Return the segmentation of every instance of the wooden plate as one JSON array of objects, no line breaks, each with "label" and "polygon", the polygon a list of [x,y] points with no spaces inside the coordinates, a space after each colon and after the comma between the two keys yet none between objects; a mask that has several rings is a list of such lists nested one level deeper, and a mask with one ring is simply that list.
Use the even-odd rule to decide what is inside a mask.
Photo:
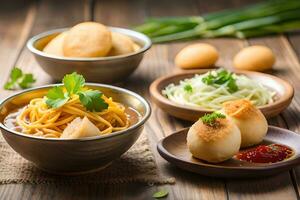
[{"label": "wooden plate", "polygon": [[300,164],[300,135],[288,130],[272,126],[269,126],[268,132],[263,142],[268,144],[273,143],[282,144],[290,147],[295,151],[295,155],[284,161],[276,163],[251,163],[237,160],[233,158],[224,162],[216,164],[210,164],[199,159],[193,158],[186,144],[186,137],[188,130],[188,128],[183,129],[168,136],[159,142],[157,146],[158,151],[163,158],[182,169],[203,175],[215,177],[239,178],[250,177],[257,177],[273,175],[279,173],[279,172],[288,170],[295,166]]},{"label": "wooden plate", "polygon": [[[198,120],[200,116],[213,111],[200,107],[186,106],[173,102],[167,98],[162,94],[162,90],[171,83],[178,84],[180,80],[193,77],[196,74],[202,74],[207,72],[211,69],[204,69],[202,70],[193,70],[162,77],[156,80],[151,84],[150,89],[150,93],[154,102],[163,110],[169,114],[175,117],[186,120],[190,121],[194,121]],[[267,118],[272,117],[277,115],[285,109],[290,104],[293,97],[294,93],[293,87],[287,82],[277,77],[267,74],[256,72],[245,71],[237,70],[232,70],[236,73],[245,75],[250,78],[255,80],[271,90],[276,92],[276,96],[274,98],[275,102],[264,106],[260,106],[259,108]]]}]

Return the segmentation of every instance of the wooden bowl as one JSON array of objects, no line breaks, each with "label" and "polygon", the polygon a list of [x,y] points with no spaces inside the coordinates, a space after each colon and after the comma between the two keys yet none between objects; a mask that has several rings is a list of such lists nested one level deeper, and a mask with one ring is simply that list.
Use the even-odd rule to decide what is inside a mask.
[{"label": "wooden bowl", "polygon": [[[150,86],[150,93],[154,102],[163,110],[169,114],[175,117],[186,120],[191,121],[197,121],[201,115],[202,116],[207,113],[213,112],[213,110],[206,109],[204,108],[191,106],[181,105],[170,100],[162,94],[162,90],[171,83],[178,84],[180,80],[183,80],[187,78],[192,78],[196,74],[202,74],[211,70],[209,69],[204,69],[202,70],[194,70],[188,71],[166,76],[159,78],[153,82]],[[255,80],[271,90],[276,92],[273,103],[258,107],[267,118],[272,117],[277,115],[289,106],[293,97],[294,93],[293,87],[287,82],[277,77],[267,74],[256,72],[245,71],[237,70],[231,70],[238,74],[245,75],[250,78]]]},{"label": "wooden bowl", "polygon": [[275,163],[252,163],[238,160],[233,158],[221,163],[213,164],[208,163],[199,159],[193,158],[186,144],[186,138],[189,128],[178,131],[168,136],[160,141],[157,146],[158,151],[163,158],[182,169],[207,176],[229,178],[242,178],[253,177],[258,178],[258,177],[274,175],[283,171],[288,170],[300,164],[300,145],[298,141],[300,140],[300,135],[288,130],[272,126],[269,126],[268,132],[262,143],[265,144],[270,144],[274,143],[286,145],[293,149],[295,154],[290,159]]}]

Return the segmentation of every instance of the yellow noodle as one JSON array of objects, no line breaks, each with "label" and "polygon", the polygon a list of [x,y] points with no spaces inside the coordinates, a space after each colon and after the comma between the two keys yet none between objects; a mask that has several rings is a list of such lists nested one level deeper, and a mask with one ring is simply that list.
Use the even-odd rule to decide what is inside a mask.
[{"label": "yellow noodle", "polygon": [[97,126],[100,131],[100,134],[108,134],[114,131],[118,131],[126,129],[129,125],[129,120],[125,112],[125,107],[121,104],[114,102],[112,98],[108,98],[103,95],[102,97],[108,105],[108,108],[100,112],[92,112],[87,110],[81,103],[77,95],[73,95],[69,101],[61,107],[57,108],[49,108],[45,102],[45,98],[38,98],[32,99],[29,103],[21,112],[17,117],[17,122],[19,126],[21,126],[23,132],[37,136],[40,136],[50,138],[59,138],[64,130],[71,121],[78,117],[86,117]]}]

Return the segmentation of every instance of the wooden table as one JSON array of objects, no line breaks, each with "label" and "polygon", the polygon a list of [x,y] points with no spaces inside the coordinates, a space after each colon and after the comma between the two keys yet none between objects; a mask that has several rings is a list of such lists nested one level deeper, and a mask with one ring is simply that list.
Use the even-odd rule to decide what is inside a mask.
[{"label": "wooden table", "polygon": [[[34,1],[24,0],[2,2],[0,8],[0,84],[1,88],[8,78],[10,71],[15,65],[28,72],[34,73],[37,78],[36,86],[53,82],[51,78],[41,70],[25,46],[27,39],[36,34],[50,29],[71,26],[79,22],[87,20],[94,20],[108,25],[126,27],[142,22],[144,18],[151,16],[178,15],[196,15],[206,12],[220,10],[225,8],[238,7],[254,1],[237,1],[213,0],[209,1],[201,0],[112,0],[108,1],[104,0],[95,2],[75,0],[70,1],[54,0],[38,0]],[[152,199],[151,195],[162,187],[169,191],[168,199],[214,199],[218,200],[227,199],[268,199],[277,200],[299,199],[300,186],[298,182],[300,175],[300,167],[273,177],[265,178],[238,180],[209,178],[180,170],[168,163],[159,156],[156,150],[156,142],[173,131],[189,125],[188,123],[178,120],[167,115],[152,104],[153,113],[143,132],[148,135],[151,141],[151,146],[155,155],[159,169],[164,175],[176,177],[176,185],[152,186],[140,184],[98,185],[51,185],[11,184],[0,186],[0,199]],[[300,52],[300,34],[290,34],[243,40],[227,38],[200,40],[215,45],[220,52],[220,58],[217,64],[228,68],[232,67],[232,57],[242,48],[249,45],[260,44],[267,45],[275,52],[277,60],[273,74],[289,81],[295,88],[295,97],[290,107],[280,115],[270,120],[270,124],[286,128],[300,133],[300,118],[299,114],[300,106],[300,96],[298,92],[300,88],[300,66],[299,62]],[[160,45],[154,45],[146,56],[138,70],[120,86],[134,90],[148,98],[148,86],[156,78],[162,75],[171,73],[177,70],[173,62],[174,56],[178,50],[188,43],[194,42],[175,43]],[[14,92],[1,90],[1,98]]]}]

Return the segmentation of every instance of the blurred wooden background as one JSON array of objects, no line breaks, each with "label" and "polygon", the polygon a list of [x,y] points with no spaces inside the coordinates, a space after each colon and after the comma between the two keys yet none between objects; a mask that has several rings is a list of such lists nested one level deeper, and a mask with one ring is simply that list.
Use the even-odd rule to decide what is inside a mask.
[{"label": "blurred wooden background", "polygon": [[[0,99],[14,92],[2,90],[3,84],[7,81],[10,70],[16,65],[27,72],[33,73],[38,78],[36,85],[41,85],[53,82],[51,78],[41,70],[25,46],[28,38],[36,34],[51,29],[72,26],[80,22],[93,19],[107,25],[125,27],[130,27],[143,21],[146,17],[155,16],[190,15],[198,15],[206,12],[215,11],[227,8],[239,7],[247,4],[257,2],[252,0],[213,0],[209,1],[201,0],[102,0],[95,1],[81,0],[64,1],[60,0],[40,0],[32,1],[26,0],[10,1],[1,1],[0,12]],[[299,188],[300,167],[273,177],[241,180],[219,179],[205,177],[180,170],[163,160],[156,151],[156,142],[173,131],[189,125],[189,124],[166,115],[153,104],[153,114],[145,128],[144,134],[148,134],[151,142],[151,146],[156,158],[158,167],[164,175],[176,177],[176,185],[152,186],[137,183],[113,185],[66,185],[54,184],[48,185],[14,184],[0,185],[0,199],[152,199],[152,194],[163,187],[170,192],[167,199],[213,199],[217,200],[228,199],[239,199],[243,200],[258,199],[282,200],[299,199]],[[280,115],[270,120],[270,124],[286,128],[300,133],[300,118],[299,114],[300,106],[300,66],[299,62],[300,52],[300,33],[291,34],[242,40],[229,38],[210,39],[200,40],[215,45],[220,52],[220,59],[217,64],[228,68],[232,67],[232,58],[238,50],[246,46],[256,44],[262,44],[270,47],[275,52],[277,59],[275,69],[272,73],[292,83],[296,92],[291,106]],[[173,63],[174,55],[185,45],[195,41],[158,45],[154,45],[146,56],[138,70],[120,86],[131,89],[149,98],[148,91],[149,84],[157,77],[174,72],[176,68]]]}]

